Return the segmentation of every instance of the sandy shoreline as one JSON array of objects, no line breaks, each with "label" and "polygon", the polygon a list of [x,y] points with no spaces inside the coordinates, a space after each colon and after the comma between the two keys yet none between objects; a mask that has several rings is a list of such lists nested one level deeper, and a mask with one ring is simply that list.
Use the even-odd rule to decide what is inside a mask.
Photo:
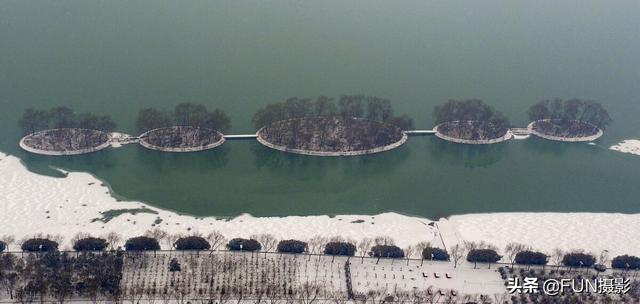
[{"label": "sandy shoreline", "polygon": [[[404,247],[426,241],[441,247],[443,240],[447,247],[466,241],[484,241],[502,249],[509,242],[525,243],[536,249],[549,252],[555,248],[566,250],[581,249],[595,253],[609,249],[610,255],[627,254],[640,255],[640,240],[636,237],[640,231],[640,214],[586,213],[499,213],[458,215],[436,221],[434,226],[428,224],[434,221],[424,218],[407,216],[394,213],[367,215],[256,217],[246,214],[231,219],[201,218],[182,215],[134,201],[118,201],[109,194],[109,188],[91,174],[71,171],[64,179],[39,175],[28,171],[18,158],[0,152],[0,222],[0,235],[13,235],[17,240],[39,233],[55,234],[64,236],[63,248],[70,248],[70,240],[78,231],[100,236],[115,231],[127,238],[143,234],[147,230],[158,227],[172,234],[208,233],[216,229],[228,238],[249,236],[253,234],[268,233],[279,239],[296,239],[307,240],[316,235],[327,237],[339,236],[356,241],[366,237],[387,236],[393,238],[398,246]],[[104,217],[101,212],[118,209],[142,209],[150,211],[136,214],[125,213],[105,222],[98,220]],[[16,250],[17,246],[13,245],[11,249]]]}]

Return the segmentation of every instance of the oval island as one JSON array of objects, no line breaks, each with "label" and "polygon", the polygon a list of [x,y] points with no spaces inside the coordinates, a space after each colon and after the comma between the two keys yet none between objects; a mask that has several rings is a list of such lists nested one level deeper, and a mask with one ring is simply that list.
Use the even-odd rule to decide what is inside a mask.
[{"label": "oval island", "polygon": [[172,126],[153,129],[143,133],[139,138],[139,143],[144,147],[153,150],[168,152],[191,152],[202,151],[214,148],[224,143],[225,139],[222,133],[211,129],[192,126]]},{"label": "oval island", "polygon": [[466,144],[490,144],[499,143],[511,139],[512,135],[508,128],[501,126],[496,126],[488,122],[478,121],[451,121],[439,124],[434,128],[436,136],[441,139],[452,142]]},{"label": "oval island", "polygon": [[257,133],[257,141],[266,146],[281,151],[305,155],[322,156],[351,156],[377,153],[397,148],[406,142],[407,136],[400,128],[387,123],[351,117],[337,116],[322,116],[320,117],[303,117],[277,121],[261,128]]},{"label": "oval island", "polygon": [[57,129],[48,129],[32,133],[25,136],[19,141],[19,146],[26,151],[37,154],[58,156],[67,155],[76,155],[99,151],[110,146],[110,137],[108,133],[98,130],[79,128],[59,128]]},{"label": "oval island", "polygon": [[545,119],[532,122],[528,125],[528,129],[535,135],[542,138],[555,141],[570,142],[586,142],[593,141],[599,138],[603,135],[604,131],[591,123],[575,120]]}]

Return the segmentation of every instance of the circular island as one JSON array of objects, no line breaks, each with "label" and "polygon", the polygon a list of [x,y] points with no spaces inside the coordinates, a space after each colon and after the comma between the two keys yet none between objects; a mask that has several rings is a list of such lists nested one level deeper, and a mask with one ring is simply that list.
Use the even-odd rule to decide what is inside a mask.
[{"label": "circular island", "polygon": [[542,100],[530,107],[528,112],[531,123],[528,126],[530,133],[544,139],[565,142],[587,142],[595,140],[602,136],[606,127],[612,120],[607,111],[600,103],[593,101],[573,98],[568,100],[555,99],[553,100]]},{"label": "circular island", "polygon": [[273,122],[257,131],[257,139],[261,144],[274,149],[286,152],[306,155],[321,156],[351,156],[377,153],[397,148],[406,142],[407,136],[401,129],[392,124],[352,117],[336,116],[322,116],[318,117],[306,117],[289,119]]},{"label": "circular island", "polygon": [[604,131],[591,123],[575,120],[549,119],[544,119],[532,122],[528,125],[528,129],[535,135],[542,138],[555,141],[570,142],[586,142],[593,141],[599,138],[603,135]]},{"label": "circular island", "polygon": [[493,144],[502,142],[512,138],[513,136],[509,129],[510,124],[507,118],[500,112],[478,99],[470,99],[466,100],[450,100],[443,104],[436,106],[433,113],[435,118],[436,125],[434,128],[435,134],[438,138],[455,143],[479,145],[482,144]]},{"label": "circular island", "polygon": [[498,126],[489,122],[479,121],[451,121],[439,124],[434,128],[435,134],[438,138],[452,142],[464,144],[493,144],[502,142],[512,138],[512,134],[509,129],[503,126]]},{"label": "circular island", "polygon": [[153,129],[146,132],[140,135],[139,143],[144,147],[153,150],[168,152],[191,152],[202,151],[214,148],[224,143],[225,139],[222,133],[211,129],[192,126],[172,126]]},{"label": "circular island", "polygon": [[19,146],[26,151],[37,154],[58,156],[67,155],[76,155],[99,151],[110,146],[110,137],[108,133],[98,130],[79,128],[59,128],[57,129],[48,129],[32,133],[23,137],[19,142]]}]

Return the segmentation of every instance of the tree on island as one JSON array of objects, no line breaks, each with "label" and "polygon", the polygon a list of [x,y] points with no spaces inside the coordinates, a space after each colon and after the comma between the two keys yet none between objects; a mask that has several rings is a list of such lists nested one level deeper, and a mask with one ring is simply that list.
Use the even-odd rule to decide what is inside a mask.
[{"label": "tree on island", "polygon": [[575,99],[566,100],[557,99],[551,100],[543,100],[531,106],[528,112],[530,120],[535,121],[549,119],[559,122],[561,124],[567,124],[572,121],[577,121],[591,124],[603,130],[610,124],[612,120],[608,113],[600,103],[594,101]]},{"label": "tree on island", "polygon": [[50,109],[49,112],[51,123],[52,128],[72,128],[76,126],[76,115],[73,110],[65,106],[55,107]]},{"label": "tree on island", "polygon": [[139,111],[136,120],[136,127],[139,133],[143,133],[155,129],[174,126],[187,126],[210,129],[225,133],[231,126],[231,120],[225,112],[219,109],[215,109],[212,111],[208,110],[206,106],[201,104],[182,103],[175,106],[173,113],[167,113],[154,108],[145,108]]},{"label": "tree on island", "polygon": [[168,127],[172,125],[171,121],[171,117],[168,113],[158,110],[154,108],[144,108],[138,112],[135,124],[137,129],[140,134],[146,132],[150,130],[159,128]]},{"label": "tree on island", "polygon": [[37,110],[30,108],[26,109],[23,114],[18,123],[24,134],[34,133],[46,129],[77,128],[102,131],[103,132],[112,132],[117,126],[110,116],[102,115],[97,115],[90,113],[75,114],[73,110],[67,107],[61,106],[55,107],[48,110]]},{"label": "tree on island", "polygon": [[24,111],[22,116],[19,120],[18,123],[24,134],[31,134],[41,130],[47,129],[49,127],[50,115],[48,111],[42,110],[38,110],[31,108],[29,108]]},{"label": "tree on island", "polygon": [[401,129],[405,130],[413,128],[413,120],[406,115],[398,116],[393,116],[393,110],[388,99],[373,96],[355,95],[345,95],[340,97],[336,105],[333,98],[325,96],[319,96],[314,102],[310,99],[293,97],[281,102],[269,104],[257,111],[253,116],[252,121],[256,129],[259,129],[275,122],[291,119],[310,117],[330,117],[339,116],[346,120],[357,118],[366,118],[366,119],[395,125]]},{"label": "tree on island", "polygon": [[468,100],[451,100],[435,107],[433,113],[437,125],[440,125],[438,131],[449,136],[473,140],[492,139],[502,137],[507,131],[510,125],[509,120],[502,113],[497,111],[492,107],[485,104],[481,99],[470,99]]}]

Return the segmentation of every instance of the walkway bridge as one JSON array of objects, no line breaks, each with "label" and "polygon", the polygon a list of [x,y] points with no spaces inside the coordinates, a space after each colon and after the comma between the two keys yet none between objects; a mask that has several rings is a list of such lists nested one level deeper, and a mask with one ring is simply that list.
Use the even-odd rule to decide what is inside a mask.
[{"label": "walkway bridge", "polygon": [[249,139],[253,139],[257,138],[257,134],[238,134],[236,135],[224,135],[224,138],[228,140],[234,140]]},{"label": "walkway bridge", "polygon": [[436,131],[434,130],[408,130],[403,132],[409,136],[428,135],[432,135],[436,134]]}]

